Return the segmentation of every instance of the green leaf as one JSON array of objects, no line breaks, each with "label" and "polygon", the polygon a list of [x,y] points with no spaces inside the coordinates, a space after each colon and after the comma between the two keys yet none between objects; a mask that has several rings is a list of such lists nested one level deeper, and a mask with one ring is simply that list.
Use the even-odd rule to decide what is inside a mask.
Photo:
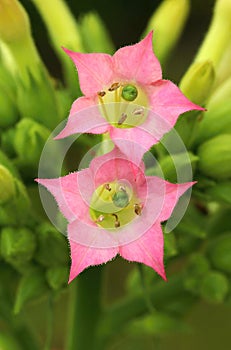
[{"label": "green leaf", "polygon": [[48,291],[48,286],[45,279],[45,275],[44,270],[38,267],[34,267],[29,270],[21,277],[16,295],[15,303],[14,307],[14,311],[16,314],[20,312],[24,305],[31,301],[38,299],[45,295]]}]

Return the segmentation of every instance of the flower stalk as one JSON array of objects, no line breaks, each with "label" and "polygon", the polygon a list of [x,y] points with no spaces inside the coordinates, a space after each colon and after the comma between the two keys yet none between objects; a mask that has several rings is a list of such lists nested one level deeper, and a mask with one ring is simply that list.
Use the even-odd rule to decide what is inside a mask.
[{"label": "flower stalk", "polygon": [[102,267],[93,267],[84,272],[73,284],[72,292],[73,292],[72,298],[70,301],[70,318],[68,328],[68,335],[67,339],[66,350],[75,350],[90,349],[94,350],[96,346],[96,336],[98,324],[101,314],[101,298],[102,276]]}]

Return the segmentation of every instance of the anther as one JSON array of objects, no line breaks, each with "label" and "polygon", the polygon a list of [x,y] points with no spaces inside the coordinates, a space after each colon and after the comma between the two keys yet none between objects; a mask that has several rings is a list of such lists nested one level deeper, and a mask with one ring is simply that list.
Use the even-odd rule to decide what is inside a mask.
[{"label": "anther", "polygon": [[121,185],[120,187],[119,185],[119,191],[121,191],[126,192],[126,188],[125,187]]},{"label": "anther", "polygon": [[106,184],[105,187],[106,190],[111,191],[111,188],[109,184]]},{"label": "anther", "polygon": [[104,219],[105,218],[104,215],[101,214],[97,219],[96,222],[102,222]]},{"label": "anther", "polygon": [[142,205],[140,204],[136,204],[138,203],[134,204],[134,210],[136,215],[140,216],[142,212]]},{"label": "anther", "polygon": [[142,107],[140,108],[135,108],[132,113],[134,115],[143,115],[144,113],[144,108]]},{"label": "anther", "polygon": [[123,113],[122,114],[118,122],[118,125],[122,125],[127,118],[127,114]]},{"label": "anther", "polygon": [[117,215],[113,213],[112,216],[116,217],[115,218],[115,228],[116,228],[120,227],[120,222]]},{"label": "anther", "polygon": [[104,91],[101,91],[97,92],[97,93],[99,97],[104,97],[106,94],[106,92]]},{"label": "anther", "polygon": [[117,83],[113,83],[108,90],[109,91],[111,92],[114,91],[120,87],[120,83],[116,82]]}]

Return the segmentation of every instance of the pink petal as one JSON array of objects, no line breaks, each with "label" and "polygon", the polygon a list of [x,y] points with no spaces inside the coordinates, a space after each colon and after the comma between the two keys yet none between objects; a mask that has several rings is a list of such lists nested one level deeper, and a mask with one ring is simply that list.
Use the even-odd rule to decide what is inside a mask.
[{"label": "pink petal", "polygon": [[92,99],[84,97],[81,97],[75,100],[71,108],[70,115],[67,122],[66,126],[64,128],[54,139],[61,139],[76,133],[89,133],[98,134],[105,133],[108,128],[108,124],[104,118],[101,115],[98,107]]},{"label": "pink petal", "polygon": [[166,122],[166,125],[169,125],[169,130],[174,126],[176,122],[179,115],[185,112],[192,110],[203,110],[205,109],[193,103],[186,98],[177,86],[170,81],[166,80],[160,80],[148,88],[149,100],[150,104],[150,108]]},{"label": "pink petal", "polygon": [[[115,144],[128,158],[128,160],[132,156],[136,164],[140,162],[145,152],[147,152],[153,144],[157,143],[158,141],[154,134],[151,133],[150,130],[146,130],[141,124],[139,127],[130,128],[126,129],[114,128],[110,128],[109,131],[111,138]],[[128,142],[123,142],[124,139]]]},{"label": "pink petal", "polygon": [[[104,155],[100,157],[93,159],[90,165],[90,168],[94,175],[95,187],[97,187],[101,184],[114,181],[117,179],[125,179],[130,182],[133,186],[137,187],[141,183],[145,182],[144,170],[144,166],[140,159],[136,162],[136,158],[133,153],[130,154],[129,161],[127,156],[119,150],[116,146],[111,152]],[[123,144],[123,148],[127,147],[129,143],[125,140],[121,140],[121,144]],[[120,146],[120,142],[118,141],[118,142]]]},{"label": "pink petal", "polygon": [[194,182],[190,182],[179,184],[174,184],[157,177],[151,176],[147,176],[146,178],[148,186],[148,200],[150,207],[155,206],[155,203],[162,198],[162,208],[161,208],[158,220],[161,222],[167,220],[171,215],[180,197],[190,188],[196,183]]},{"label": "pink petal", "polygon": [[[37,179],[36,181],[47,188],[55,198],[61,211],[70,223],[77,218],[86,222],[91,222],[89,215],[89,205],[88,201],[90,200],[87,194],[89,194],[89,189],[92,195],[94,190],[93,187],[93,181],[91,177],[91,173],[88,168],[81,171],[69,174],[69,175],[55,179]],[[80,191],[79,184],[79,176],[83,176],[85,180],[84,183],[84,188],[82,184],[82,187]]]},{"label": "pink petal", "polygon": [[116,256],[118,252],[118,248],[113,248],[103,249],[91,247],[86,246],[78,244],[70,239],[71,257],[72,261],[69,279],[69,283],[77,276],[86,268],[90,266],[102,264],[107,262],[112,259]]},{"label": "pink petal", "polygon": [[152,39],[152,32],[150,32],[143,40],[138,43],[134,45],[124,47],[118,50],[113,56],[114,62],[115,71],[116,75],[127,81],[135,81],[141,84],[145,85],[150,84],[155,81],[161,79],[162,76],[160,64],[153,52]]},{"label": "pink petal", "polygon": [[150,229],[139,238],[135,241],[126,245],[119,247],[119,254],[125,259],[129,261],[133,261],[143,263],[148,266],[152,267],[162,278],[166,280],[166,278],[163,260],[164,250],[164,246],[163,235],[160,223],[156,222]]},{"label": "pink petal", "polygon": [[69,55],[75,64],[78,71],[79,80],[81,89],[84,95],[88,97],[95,96],[97,92],[103,90],[105,86],[107,86],[112,82],[113,76],[113,61],[111,56],[107,54],[99,53],[89,53],[87,54],[70,51],[70,50],[63,48],[65,52]]}]

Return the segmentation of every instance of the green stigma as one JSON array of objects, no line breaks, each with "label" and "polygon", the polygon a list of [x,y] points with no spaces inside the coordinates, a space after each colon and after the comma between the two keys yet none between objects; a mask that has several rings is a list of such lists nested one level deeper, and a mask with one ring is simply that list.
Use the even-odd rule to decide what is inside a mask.
[{"label": "green stigma", "polygon": [[138,92],[137,88],[133,85],[127,84],[129,85],[124,86],[122,90],[122,98],[127,101],[133,101],[137,98],[138,94]]},{"label": "green stigma", "polygon": [[129,203],[129,197],[126,191],[124,190],[119,190],[117,193],[116,191],[112,198],[113,202],[114,203],[116,207],[123,208],[125,208]]},{"label": "green stigma", "polygon": [[117,181],[117,180],[112,182],[103,184],[96,188],[92,196],[89,210],[91,219],[95,223],[99,226],[106,229],[116,229],[125,225],[129,223],[138,216],[140,216],[142,211],[142,205],[136,195],[133,191],[132,187],[125,181],[121,180]]}]

